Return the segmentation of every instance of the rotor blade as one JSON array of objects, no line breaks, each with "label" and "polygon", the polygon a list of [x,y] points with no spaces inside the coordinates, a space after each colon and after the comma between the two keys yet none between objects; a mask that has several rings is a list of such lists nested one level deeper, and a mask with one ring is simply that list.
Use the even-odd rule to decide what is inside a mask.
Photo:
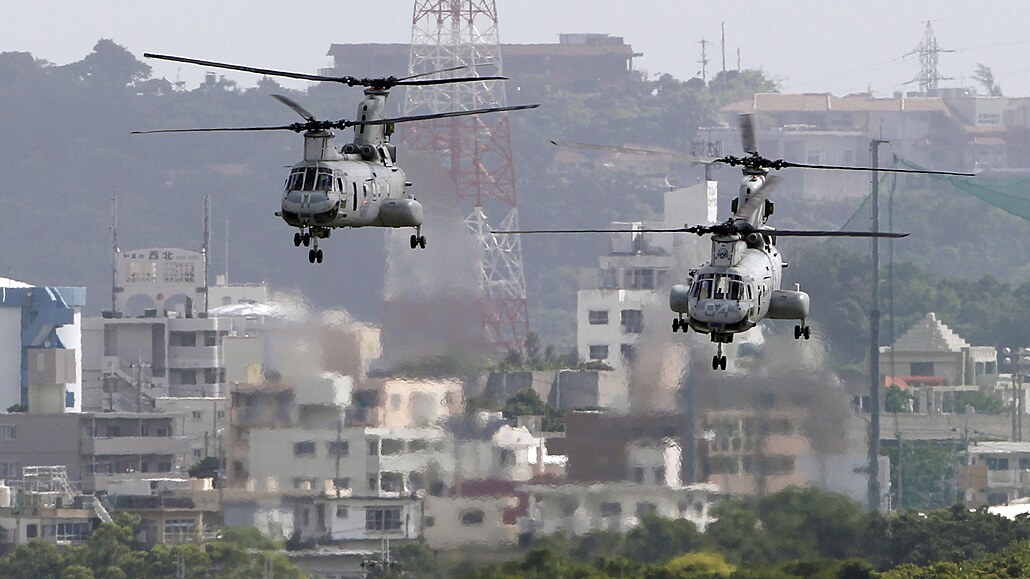
[{"label": "rotor blade", "polygon": [[470,68],[475,68],[485,66],[496,66],[496,63],[491,61],[481,63],[461,65],[417,74],[397,79],[399,81],[405,81],[421,77],[426,76]]},{"label": "rotor blade", "polygon": [[277,126],[255,127],[219,128],[203,128],[181,129],[167,129],[143,131],[133,131],[129,134],[145,134],[168,133],[205,132],[255,131],[291,130],[297,132],[304,129],[300,123],[293,125]]},{"label": "rotor blade", "polygon": [[741,136],[742,148],[745,153],[752,154],[757,151],[755,128],[752,114],[745,113],[738,116],[738,124]]},{"label": "rotor blade", "polygon": [[583,143],[550,140],[550,142],[556,146],[566,148],[576,148],[616,153],[621,153],[644,156],[658,156],[680,161],[692,163],[709,164],[719,162],[719,158],[683,154],[672,152],[657,151],[653,150],[599,145]]},{"label": "rotor blade", "polygon": [[872,237],[887,238],[899,238],[908,237],[908,233],[883,232],[863,231],[842,231],[798,230],[789,230],[761,229],[756,231],[765,234],[775,236],[810,237],[857,237],[868,238]]},{"label": "rotor blade", "polygon": [[185,63],[224,69],[241,71],[270,76],[276,76],[306,80],[317,81],[322,81],[345,82],[345,77],[333,77],[292,72],[252,67],[176,56],[150,53],[144,53],[144,57],[162,60]]},{"label": "rotor blade", "polygon": [[484,76],[482,77],[460,77],[420,80],[398,80],[390,84],[405,86],[422,86],[465,82],[472,82],[494,80],[508,80],[508,78],[503,76]]},{"label": "rotor blade", "polygon": [[307,121],[315,121],[316,119],[314,116],[300,105],[291,99],[283,95],[277,94],[272,94],[271,96],[296,112]]},{"label": "rotor blade", "polygon": [[884,172],[901,173],[924,174],[933,174],[963,176],[975,176],[975,174],[966,172],[929,170],[906,169],[883,167],[879,168],[812,164],[802,163],[795,163],[783,160],[775,162],[778,167],[786,168],[790,167],[814,169],[845,170],[873,172],[871,171]]},{"label": "rotor blade", "polygon": [[254,73],[269,76],[275,76],[313,81],[334,82],[345,84],[349,86],[359,85],[364,86],[393,86],[400,85],[415,86],[491,80],[506,80],[506,77],[495,76],[483,77],[468,77],[425,80],[406,80],[393,78],[375,79],[360,79],[350,76],[339,77],[301,73],[254,67],[183,57],[150,53],[144,53],[144,57],[203,66]]},{"label": "rotor blade", "polygon": [[733,219],[747,219],[762,205],[774,189],[780,182],[780,178],[774,175],[767,175],[763,186],[756,191],[751,193],[741,207],[733,214]]},{"label": "rotor blade", "polygon": [[465,116],[489,113],[531,109],[539,107],[539,103],[529,105],[521,105],[459,111],[402,117],[387,118],[374,120],[360,121],[339,121],[341,128],[353,126],[361,126],[380,125],[396,123],[428,120],[442,118]]},{"label": "rotor blade", "polygon": [[592,233],[638,233],[642,232],[647,233],[692,233],[696,232],[698,226],[693,227],[667,228],[614,229],[557,229],[535,230],[507,230],[491,231],[495,234],[569,234]]}]

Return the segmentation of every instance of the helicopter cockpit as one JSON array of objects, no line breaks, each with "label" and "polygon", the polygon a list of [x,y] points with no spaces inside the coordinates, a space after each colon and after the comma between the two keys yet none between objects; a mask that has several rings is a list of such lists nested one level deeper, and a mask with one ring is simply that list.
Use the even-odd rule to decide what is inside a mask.
[{"label": "helicopter cockpit", "polygon": [[297,167],[292,170],[286,182],[286,191],[292,191],[300,190],[307,191],[329,191],[333,190],[333,171],[329,168],[308,166],[310,167]]},{"label": "helicopter cockpit", "polygon": [[739,275],[727,274],[703,273],[694,282],[691,289],[691,297],[700,300],[724,300],[739,301],[745,299],[750,299],[750,288]]}]

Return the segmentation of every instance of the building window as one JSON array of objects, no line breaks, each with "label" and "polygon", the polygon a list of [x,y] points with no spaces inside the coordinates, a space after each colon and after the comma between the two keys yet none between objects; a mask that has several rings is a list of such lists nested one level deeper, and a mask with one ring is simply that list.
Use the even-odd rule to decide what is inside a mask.
[{"label": "building window", "polygon": [[34,524],[27,524],[26,527],[26,536],[29,538],[34,538],[38,537],[39,533],[39,529],[38,525]]},{"label": "building window", "polygon": [[316,452],[316,446],[314,441],[302,441],[294,444],[294,455],[298,457],[305,456],[314,456]]},{"label": "building window", "polygon": [[1001,123],[1001,118],[1000,114],[996,113],[980,113],[978,115],[977,124],[984,124],[997,125]]},{"label": "building window", "polygon": [[66,391],[65,400],[65,408],[73,408],[75,405],[75,393],[72,391]]},{"label": "building window", "polygon": [[193,449],[192,453],[194,458],[201,458],[203,453],[202,449],[198,448],[197,449]]},{"label": "building window", "polygon": [[1002,505],[1008,503],[1009,499],[1007,492],[987,492],[987,501],[990,506]]},{"label": "building window", "polygon": [[636,483],[643,483],[644,477],[644,469],[641,467],[634,467],[633,472],[633,478]]},{"label": "building window", "polygon": [[621,515],[621,504],[617,502],[605,502],[600,504],[600,515],[603,517],[608,517],[617,516]]},{"label": "building window", "polygon": [[636,517],[643,517],[657,514],[657,509],[655,504],[650,502],[638,502],[636,505]]},{"label": "building window", "polygon": [[401,529],[401,508],[370,508],[366,509],[366,530],[377,531],[396,531]]},{"label": "building window", "polygon": [[654,477],[654,481],[656,485],[661,485],[665,484],[665,467],[654,467],[653,471]]},{"label": "building window", "polygon": [[379,487],[378,480],[378,476],[369,477],[368,482],[369,492],[378,492]]},{"label": "building window", "polygon": [[157,472],[167,473],[172,471],[172,462],[168,461],[164,461],[162,462],[158,462],[157,468]]},{"label": "building window", "polygon": [[381,475],[381,487],[383,492],[402,492],[404,489],[404,478],[402,473],[396,472],[383,472]]},{"label": "building window", "polygon": [[402,395],[395,393],[390,395],[390,399],[392,410],[397,411],[401,410],[402,399]]},{"label": "building window", "polygon": [[395,455],[403,453],[404,449],[404,444],[402,440],[394,439],[382,439],[381,444],[381,455]]},{"label": "building window", "polygon": [[368,440],[368,456],[377,456],[379,453],[379,440]]},{"label": "building window", "polygon": [[988,470],[994,471],[998,471],[1009,470],[1009,462],[1008,458],[987,457],[986,462],[988,466]]},{"label": "building window", "polygon": [[0,479],[16,478],[18,476],[16,470],[17,472],[16,464],[13,462],[0,462]]},{"label": "building window", "polygon": [[513,450],[507,449],[500,449],[500,464],[503,466],[512,466],[516,464],[516,456]]},{"label": "building window", "polygon": [[934,376],[934,362],[911,362],[910,376]]},{"label": "building window", "polygon": [[185,519],[166,519],[164,525],[165,541],[178,542],[192,539],[196,529],[195,519],[183,518]]},{"label": "building window", "polygon": [[590,310],[588,313],[588,320],[590,325],[608,325],[608,310]]},{"label": "building window", "polygon": [[327,444],[327,450],[330,457],[341,457],[348,456],[349,452],[349,441],[329,441]]},{"label": "building window", "polygon": [[225,416],[225,411],[223,410],[218,410],[216,416],[218,420],[224,420]]},{"label": "building window", "polygon": [[477,526],[483,524],[484,516],[484,511],[481,509],[467,509],[467,510],[462,511],[460,518],[462,526]]},{"label": "building window", "polygon": [[163,269],[164,282],[169,283],[191,283],[195,281],[195,273],[194,264],[190,262],[165,262]]},{"label": "building window", "polygon": [[341,519],[345,518],[349,518],[349,510],[347,506],[342,505],[338,505],[336,509],[336,517]]},{"label": "building window", "polygon": [[351,485],[350,477],[341,477],[339,478],[333,478],[333,484],[335,489],[340,490],[350,489],[350,483]]},{"label": "building window", "polygon": [[643,321],[642,310],[636,309],[626,309],[621,311],[621,328],[627,333],[632,333],[637,334],[642,332]]},{"label": "building window", "polygon": [[17,430],[16,426],[12,425],[4,425],[0,427],[0,437],[5,441],[12,441],[17,440]]},{"label": "building window", "polygon": [[637,356],[637,350],[635,345],[631,344],[620,344],[620,354],[627,364],[632,364],[636,362]]},{"label": "building window", "polygon": [[427,450],[429,447],[428,441],[418,439],[409,441],[409,452],[419,452]]},{"label": "building window", "polygon": [[424,518],[424,527],[428,528],[430,527],[434,527],[435,525],[435,517],[433,516],[427,516],[425,517]]},{"label": "building window", "polygon": [[608,358],[608,352],[609,348],[608,345],[589,345],[589,359],[595,361],[604,360]]},{"label": "building window", "polygon": [[56,530],[55,539],[59,542],[84,541],[89,538],[90,531],[90,527],[89,523],[81,522],[75,523],[60,523],[56,525]]}]

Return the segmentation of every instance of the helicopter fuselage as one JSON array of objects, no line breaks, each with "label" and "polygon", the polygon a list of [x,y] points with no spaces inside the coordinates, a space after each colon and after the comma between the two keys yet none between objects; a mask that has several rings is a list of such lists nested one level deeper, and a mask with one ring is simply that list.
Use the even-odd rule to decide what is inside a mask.
[{"label": "helicopter fuselage", "polygon": [[[670,308],[681,317],[674,322],[674,330],[681,326],[711,336],[713,342],[731,343],[734,334],[745,332],[756,326],[762,319],[795,319],[803,321],[809,314],[809,296],[799,289],[783,290],[780,286],[784,264],[780,253],[775,244],[775,230],[763,224],[771,212],[771,205],[763,203],[744,219],[754,227],[752,232],[745,234],[732,233],[712,235],[711,259],[693,271],[688,283],[674,285],[670,293]],[[765,174],[745,174],[738,197],[733,208],[744,207],[749,197],[766,185]]]},{"label": "helicopter fuselage", "polygon": [[422,225],[423,213],[421,204],[406,193],[406,176],[400,168],[382,162],[362,160],[360,154],[343,154],[339,160],[304,161],[294,165],[287,179],[282,200],[280,215],[289,226],[311,229],[315,231],[346,227],[418,227]]}]

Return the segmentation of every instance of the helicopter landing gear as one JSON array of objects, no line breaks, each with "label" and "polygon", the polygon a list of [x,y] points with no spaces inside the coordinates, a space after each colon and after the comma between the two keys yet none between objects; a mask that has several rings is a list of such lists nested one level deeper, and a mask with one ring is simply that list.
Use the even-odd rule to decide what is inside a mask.
[{"label": "helicopter landing gear", "polygon": [[303,240],[303,238],[300,232],[296,232],[293,239],[295,247],[299,247],[301,244]]},{"label": "helicopter landing gear", "polygon": [[322,263],[323,259],[323,251],[320,249],[311,249],[308,254],[309,262],[312,263]]},{"label": "helicopter landing gear", "polygon": [[411,235],[409,242],[411,249],[419,248],[424,249],[426,248],[426,237],[420,234],[420,227],[418,227],[415,234]]},{"label": "helicopter landing gear", "polygon": [[722,344],[720,341],[718,344],[718,353],[713,357],[712,366],[713,370],[725,370],[727,366],[727,357],[722,354]]},{"label": "helicopter landing gear", "polygon": [[801,338],[803,336],[805,340],[809,340],[811,334],[810,330],[810,326],[805,325],[803,319],[801,325],[796,325],[794,329],[794,336],[796,340]]},{"label": "helicopter landing gear", "polygon": [[678,331],[687,332],[689,327],[686,321],[681,318],[683,317],[673,318],[672,325],[672,330],[674,333]]}]

